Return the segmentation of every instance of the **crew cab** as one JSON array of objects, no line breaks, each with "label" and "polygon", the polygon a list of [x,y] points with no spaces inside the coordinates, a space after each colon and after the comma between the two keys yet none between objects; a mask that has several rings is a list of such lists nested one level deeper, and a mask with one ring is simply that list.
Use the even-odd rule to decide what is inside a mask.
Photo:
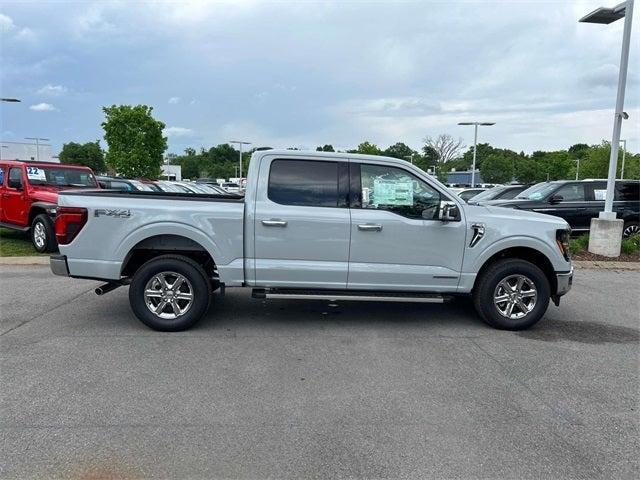
[{"label": "crew cab", "polygon": [[266,150],[254,152],[249,168],[246,196],[191,195],[178,193],[91,191],[61,192],[55,228],[61,254],[50,257],[53,274],[107,281],[95,291],[100,295],[122,285],[129,285],[129,301],[134,314],[149,327],[170,332],[188,328],[206,314],[213,292],[230,287],[251,287],[254,297],[345,300],[443,302],[459,295],[472,295],[480,317],[493,327],[516,330],[530,327],[543,316],[551,299],[556,303],[571,288],[573,272],[568,249],[569,227],[564,220],[541,214],[501,208],[469,205],[428,174],[408,162],[393,158],[343,153]]},{"label": "crew cab", "polygon": [[[574,234],[589,232],[591,219],[597,217],[604,209],[607,184],[606,180],[582,180],[580,181],[556,181],[539,183],[523,191],[511,200],[477,201],[486,205],[506,207],[538,212],[561,217],[568,222]],[[640,180],[617,180],[615,184],[613,210],[618,218],[624,220],[623,236],[627,237],[640,232]]]},{"label": "crew cab", "polygon": [[58,193],[66,189],[91,188],[99,188],[92,171],[87,167],[44,162],[29,162],[2,160],[0,164],[0,226],[30,233],[31,240],[35,249],[41,253],[54,251],[57,247],[53,223],[57,208]]}]

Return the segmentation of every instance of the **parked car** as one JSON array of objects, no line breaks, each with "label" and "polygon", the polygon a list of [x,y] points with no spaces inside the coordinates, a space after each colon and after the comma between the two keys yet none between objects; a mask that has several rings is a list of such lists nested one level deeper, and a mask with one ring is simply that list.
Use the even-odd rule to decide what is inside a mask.
[{"label": "parked car", "polygon": [[232,193],[237,194],[241,192],[241,188],[240,187],[237,183],[230,182],[226,182],[221,185],[222,189],[229,193]]},{"label": "parked car", "polygon": [[118,177],[98,176],[96,178],[101,188],[106,189],[110,189],[126,191],[155,191],[150,185],[138,180],[126,179]]},{"label": "parked car", "polygon": [[202,178],[197,178],[196,183],[201,184],[205,184],[214,185],[212,186],[220,187],[221,184],[216,180],[211,178],[204,177]]},{"label": "parked car", "polygon": [[477,195],[485,191],[485,188],[464,188],[460,189],[453,189],[460,198],[466,202],[468,202]]},{"label": "parked car", "polygon": [[[556,216],[562,218],[568,222],[574,233],[589,232],[591,219],[599,216],[600,212],[604,210],[606,188],[607,182],[603,180],[583,180],[581,181],[556,181],[539,183],[525,190],[511,200],[498,200],[482,202],[483,205],[507,207],[538,212]],[[617,217],[624,220],[623,235],[627,237],[640,231],[640,180],[617,180],[616,184],[613,207]]]},{"label": "parked car", "polygon": [[28,162],[0,160],[0,226],[30,233],[31,240],[35,249],[41,253],[54,251],[57,247],[53,221],[57,211],[58,194],[65,189],[99,188],[93,173],[88,167],[42,162]]},{"label": "parked car", "polygon": [[499,185],[484,191],[472,197],[469,202],[474,204],[492,200],[503,200],[512,199],[529,187],[525,185]]},{"label": "parked car", "polygon": [[542,317],[551,298],[556,304],[571,287],[573,271],[568,250],[569,226],[565,220],[546,215],[509,209],[469,205],[428,174],[406,161],[385,157],[339,153],[266,150],[254,152],[249,169],[246,196],[197,197],[190,195],[143,194],[139,192],[63,192],[56,224],[61,254],[50,257],[52,273],[107,281],[95,291],[100,295],[130,282],[129,300],[136,317],[153,329],[173,331],[189,328],[207,312],[213,291],[227,287],[251,287],[255,298],[278,298],[387,301],[442,302],[457,295],[471,294],[480,317],[496,328],[516,330],[530,327]]}]

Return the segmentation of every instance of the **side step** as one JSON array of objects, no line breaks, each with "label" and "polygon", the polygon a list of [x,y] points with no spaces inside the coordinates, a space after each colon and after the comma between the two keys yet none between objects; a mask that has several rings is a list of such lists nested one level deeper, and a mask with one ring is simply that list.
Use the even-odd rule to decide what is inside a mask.
[{"label": "side step", "polygon": [[369,301],[392,302],[435,303],[443,303],[453,298],[451,296],[444,296],[439,294],[415,292],[406,292],[388,291],[384,292],[361,290],[325,290],[293,289],[274,288],[270,289],[252,289],[252,297],[259,299],[304,299],[338,301]]}]

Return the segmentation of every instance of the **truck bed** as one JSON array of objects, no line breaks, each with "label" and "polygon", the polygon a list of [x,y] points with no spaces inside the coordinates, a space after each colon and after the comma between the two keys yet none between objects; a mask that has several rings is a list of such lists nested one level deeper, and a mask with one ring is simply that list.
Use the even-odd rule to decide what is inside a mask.
[{"label": "truck bed", "polygon": [[59,207],[78,207],[87,209],[87,222],[70,244],[60,245],[60,253],[67,256],[70,276],[118,280],[121,276],[124,266],[131,257],[139,254],[140,249],[156,247],[169,253],[186,242],[189,249],[199,248],[206,251],[215,259],[220,276],[231,284],[243,281],[243,241],[244,197],[235,195],[218,195],[158,192],[128,192],[109,190],[74,190],[61,192],[59,198]]}]

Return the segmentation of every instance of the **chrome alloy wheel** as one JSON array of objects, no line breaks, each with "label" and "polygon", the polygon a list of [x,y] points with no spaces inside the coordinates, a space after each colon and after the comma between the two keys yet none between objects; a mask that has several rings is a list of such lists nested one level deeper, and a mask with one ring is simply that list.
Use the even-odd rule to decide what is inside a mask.
[{"label": "chrome alloy wheel", "polygon": [[147,307],[153,314],[160,318],[168,320],[173,320],[183,315],[190,309],[193,304],[194,298],[194,292],[191,283],[183,276],[175,272],[168,271],[159,273],[153,276],[146,284],[144,294],[144,300]]},{"label": "chrome alloy wheel", "polygon": [[33,238],[34,242],[37,248],[41,249],[45,247],[46,241],[46,237],[45,226],[39,221],[34,225]]},{"label": "chrome alloy wheel", "polygon": [[623,237],[626,238],[630,236],[635,234],[640,233],[640,226],[635,224],[631,224],[626,227],[623,232]]},{"label": "chrome alloy wheel", "polygon": [[526,316],[535,307],[537,300],[537,290],[532,280],[525,276],[520,274],[516,274],[508,276],[498,283],[494,292],[494,304],[501,315],[512,320],[520,319]]}]

